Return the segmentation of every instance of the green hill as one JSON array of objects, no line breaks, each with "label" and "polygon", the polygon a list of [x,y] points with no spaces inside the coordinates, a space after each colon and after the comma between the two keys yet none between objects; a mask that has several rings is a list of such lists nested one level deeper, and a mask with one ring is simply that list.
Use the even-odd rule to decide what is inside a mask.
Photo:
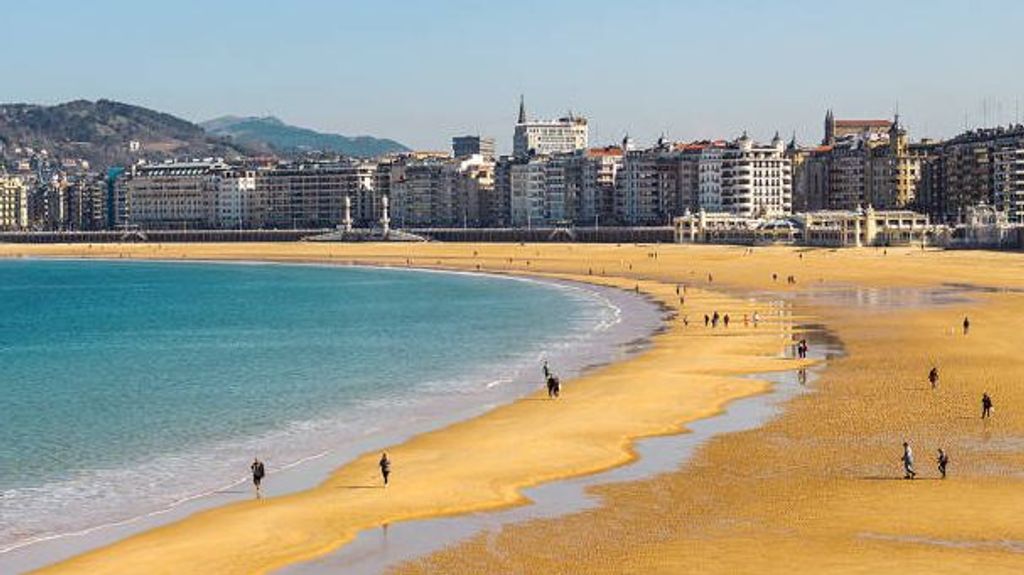
[{"label": "green hill", "polygon": [[[125,165],[140,157],[150,159],[216,157],[233,158],[253,153],[253,149],[226,139],[211,136],[198,126],[175,116],[141,107],[108,100],[78,100],[52,106],[25,104],[0,104],[0,152],[9,158],[17,154],[17,148],[31,148],[36,151],[46,150],[49,156],[57,158],[84,158],[98,169],[111,165]],[[130,151],[130,142],[139,142],[140,150]]]},{"label": "green hill", "polygon": [[357,157],[373,157],[395,152],[409,151],[407,147],[393,140],[363,136],[351,137],[335,134],[318,132],[314,130],[289,125],[274,117],[244,117],[226,116],[199,124],[210,134],[229,138],[233,141],[245,145],[266,146],[280,154],[291,155],[308,152],[328,152]]}]

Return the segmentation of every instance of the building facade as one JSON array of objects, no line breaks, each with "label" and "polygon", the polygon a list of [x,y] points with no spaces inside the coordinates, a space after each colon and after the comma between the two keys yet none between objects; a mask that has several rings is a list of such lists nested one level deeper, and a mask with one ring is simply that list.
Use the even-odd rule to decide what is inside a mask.
[{"label": "building facade", "polygon": [[922,165],[922,193],[921,208],[927,211],[934,220],[949,223],[963,222],[969,208],[988,205],[1005,214],[1009,224],[1024,224],[1024,124],[1015,126],[976,130],[964,133],[944,142],[933,144],[927,147],[927,155]]},{"label": "building facade", "polygon": [[588,126],[586,118],[577,116],[571,114],[556,120],[544,121],[528,120],[524,103],[521,99],[518,120],[514,128],[513,144],[513,157],[525,157],[531,155],[547,155],[572,152],[588,148]]},{"label": "building facade", "polygon": [[463,158],[470,157],[474,155],[480,155],[486,160],[494,162],[495,156],[495,143],[493,138],[486,138],[479,136],[466,135],[453,137],[452,144],[453,156],[456,158]]},{"label": "building facade", "polygon": [[783,143],[777,133],[769,145],[757,145],[745,132],[736,142],[722,146],[709,146],[701,152],[698,169],[699,191],[699,208],[707,212],[723,212],[746,217],[775,217],[792,213],[792,184],[791,161],[786,155]]},{"label": "building facade", "polygon": [[27,187],[21,178],[0,173],[0,230],[10,231],[27,229],[28,224],[28,192]]}]

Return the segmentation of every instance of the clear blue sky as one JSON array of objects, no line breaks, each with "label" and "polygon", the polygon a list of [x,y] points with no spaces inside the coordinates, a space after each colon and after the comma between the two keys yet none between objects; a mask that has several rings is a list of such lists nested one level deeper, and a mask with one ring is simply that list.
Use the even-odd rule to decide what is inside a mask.
[{"label": "clear blue sky", "polygon": [[786,138],[795,129],[801,141],[819,140],[825,107],[834,107],[837,117],[889,117],[897,103],[913,138],[951,136],[964,126],[1013,122],[1024,102],[1024,1],[685,1],[395,0],[338,1],[178,0],[174,2],[51,0],[47,2],[5,2],[0,11],[3,56],[0,60],[0,101],[51,103],[79,98],[109,98],[156,108],[197,122],[221,115],[276,115],[289,122],[326,131],[392,137],[419,149],[445,149],[454,133],[494,135],[501,149],[509,149],[519,93],[525,93],[530,116],[552,117],[571,109],[590,118],[593,144],[617,141],[628,131],[640,143],[652,142],[662,132],[675,139],[734,137],[746,128],[758,139],[768,139],[777,128]]}]

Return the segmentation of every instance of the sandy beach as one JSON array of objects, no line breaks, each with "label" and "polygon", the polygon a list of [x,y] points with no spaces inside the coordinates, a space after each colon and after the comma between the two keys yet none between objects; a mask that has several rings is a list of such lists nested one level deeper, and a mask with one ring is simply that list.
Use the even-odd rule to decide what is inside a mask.
[{"label": "sandy beach", "polygon": [[[333,552],[363,530],[398,521],[516,505],[524,487],[629,463],[635,438],[682,432],[686,423],[715,413],[733,399],[765,391],[768,385],[742,375],[798,368],[802,360],[780,358],[794,323],[821,323],[841,339],[848,355],[831,362],[812,392],[788,401],[782,415],[760,429],[714,438],[682,469],[646,480],[597,488],[603,506],[564,517],[511,525],[400,567],[401,572],[761,572],[968,571],[1018,572],[1024,568],[1024,521],[1018,518],[1023,418],[1015,407],[1023,402],[1020,315],[1024,302],[1024,259],[1018,254],[922,251],[905,249],[843,251],[689,246],[383,244],[168,244],[162,245],[0,246],[0,255],[138,258],[251,259],[376,264],[539,275],[639,290],[676,314],[646,352],[566,383],[566,396],[555,403],[532,396],[465,422],[418,436],[389,450],[394,463],[394,485],[375,490],[377,453],[368,454],[337,470],[322,486],[293,495],[226,506],[127,539],[43,570],[55,573],[261,573]],[[904,439],[915,447],[920,480],[903,482],[898,459]],[[939,446],[951,453],[950,479],[935,481],[934,452]],[[732,315],[730,328],[705,329],[702,316],[716,310]],[[991,392],[997,408],[993,420],[980,421],[981,392]],[[930,390],[925,376],[934,364],[942,371],[938,390]],[[775,316],[775,301],[788,301],[795,315]],[[969,335],[959,333],[964,314],[973,320]],[[757,311],[761,325],[742,323]],[[675,293],[684,284],[685,303]]]}]

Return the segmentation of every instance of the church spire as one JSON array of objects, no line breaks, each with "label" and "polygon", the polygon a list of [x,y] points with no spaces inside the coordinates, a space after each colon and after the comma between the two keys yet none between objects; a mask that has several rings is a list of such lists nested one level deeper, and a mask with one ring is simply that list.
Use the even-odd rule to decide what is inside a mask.
[{"label": "church spire", "polygon": [[518,124],[523,124],[527,121],[526,117],[526,113],[524,97],[521,93],[520,101],[518,119]]},{"label": "church spire", "polygon": [[824,131],[824,136],[822,144],[827,145],[831,145],[835,144],[835,121],[833,112],[831,108],[829,108],[826,113]]}]

